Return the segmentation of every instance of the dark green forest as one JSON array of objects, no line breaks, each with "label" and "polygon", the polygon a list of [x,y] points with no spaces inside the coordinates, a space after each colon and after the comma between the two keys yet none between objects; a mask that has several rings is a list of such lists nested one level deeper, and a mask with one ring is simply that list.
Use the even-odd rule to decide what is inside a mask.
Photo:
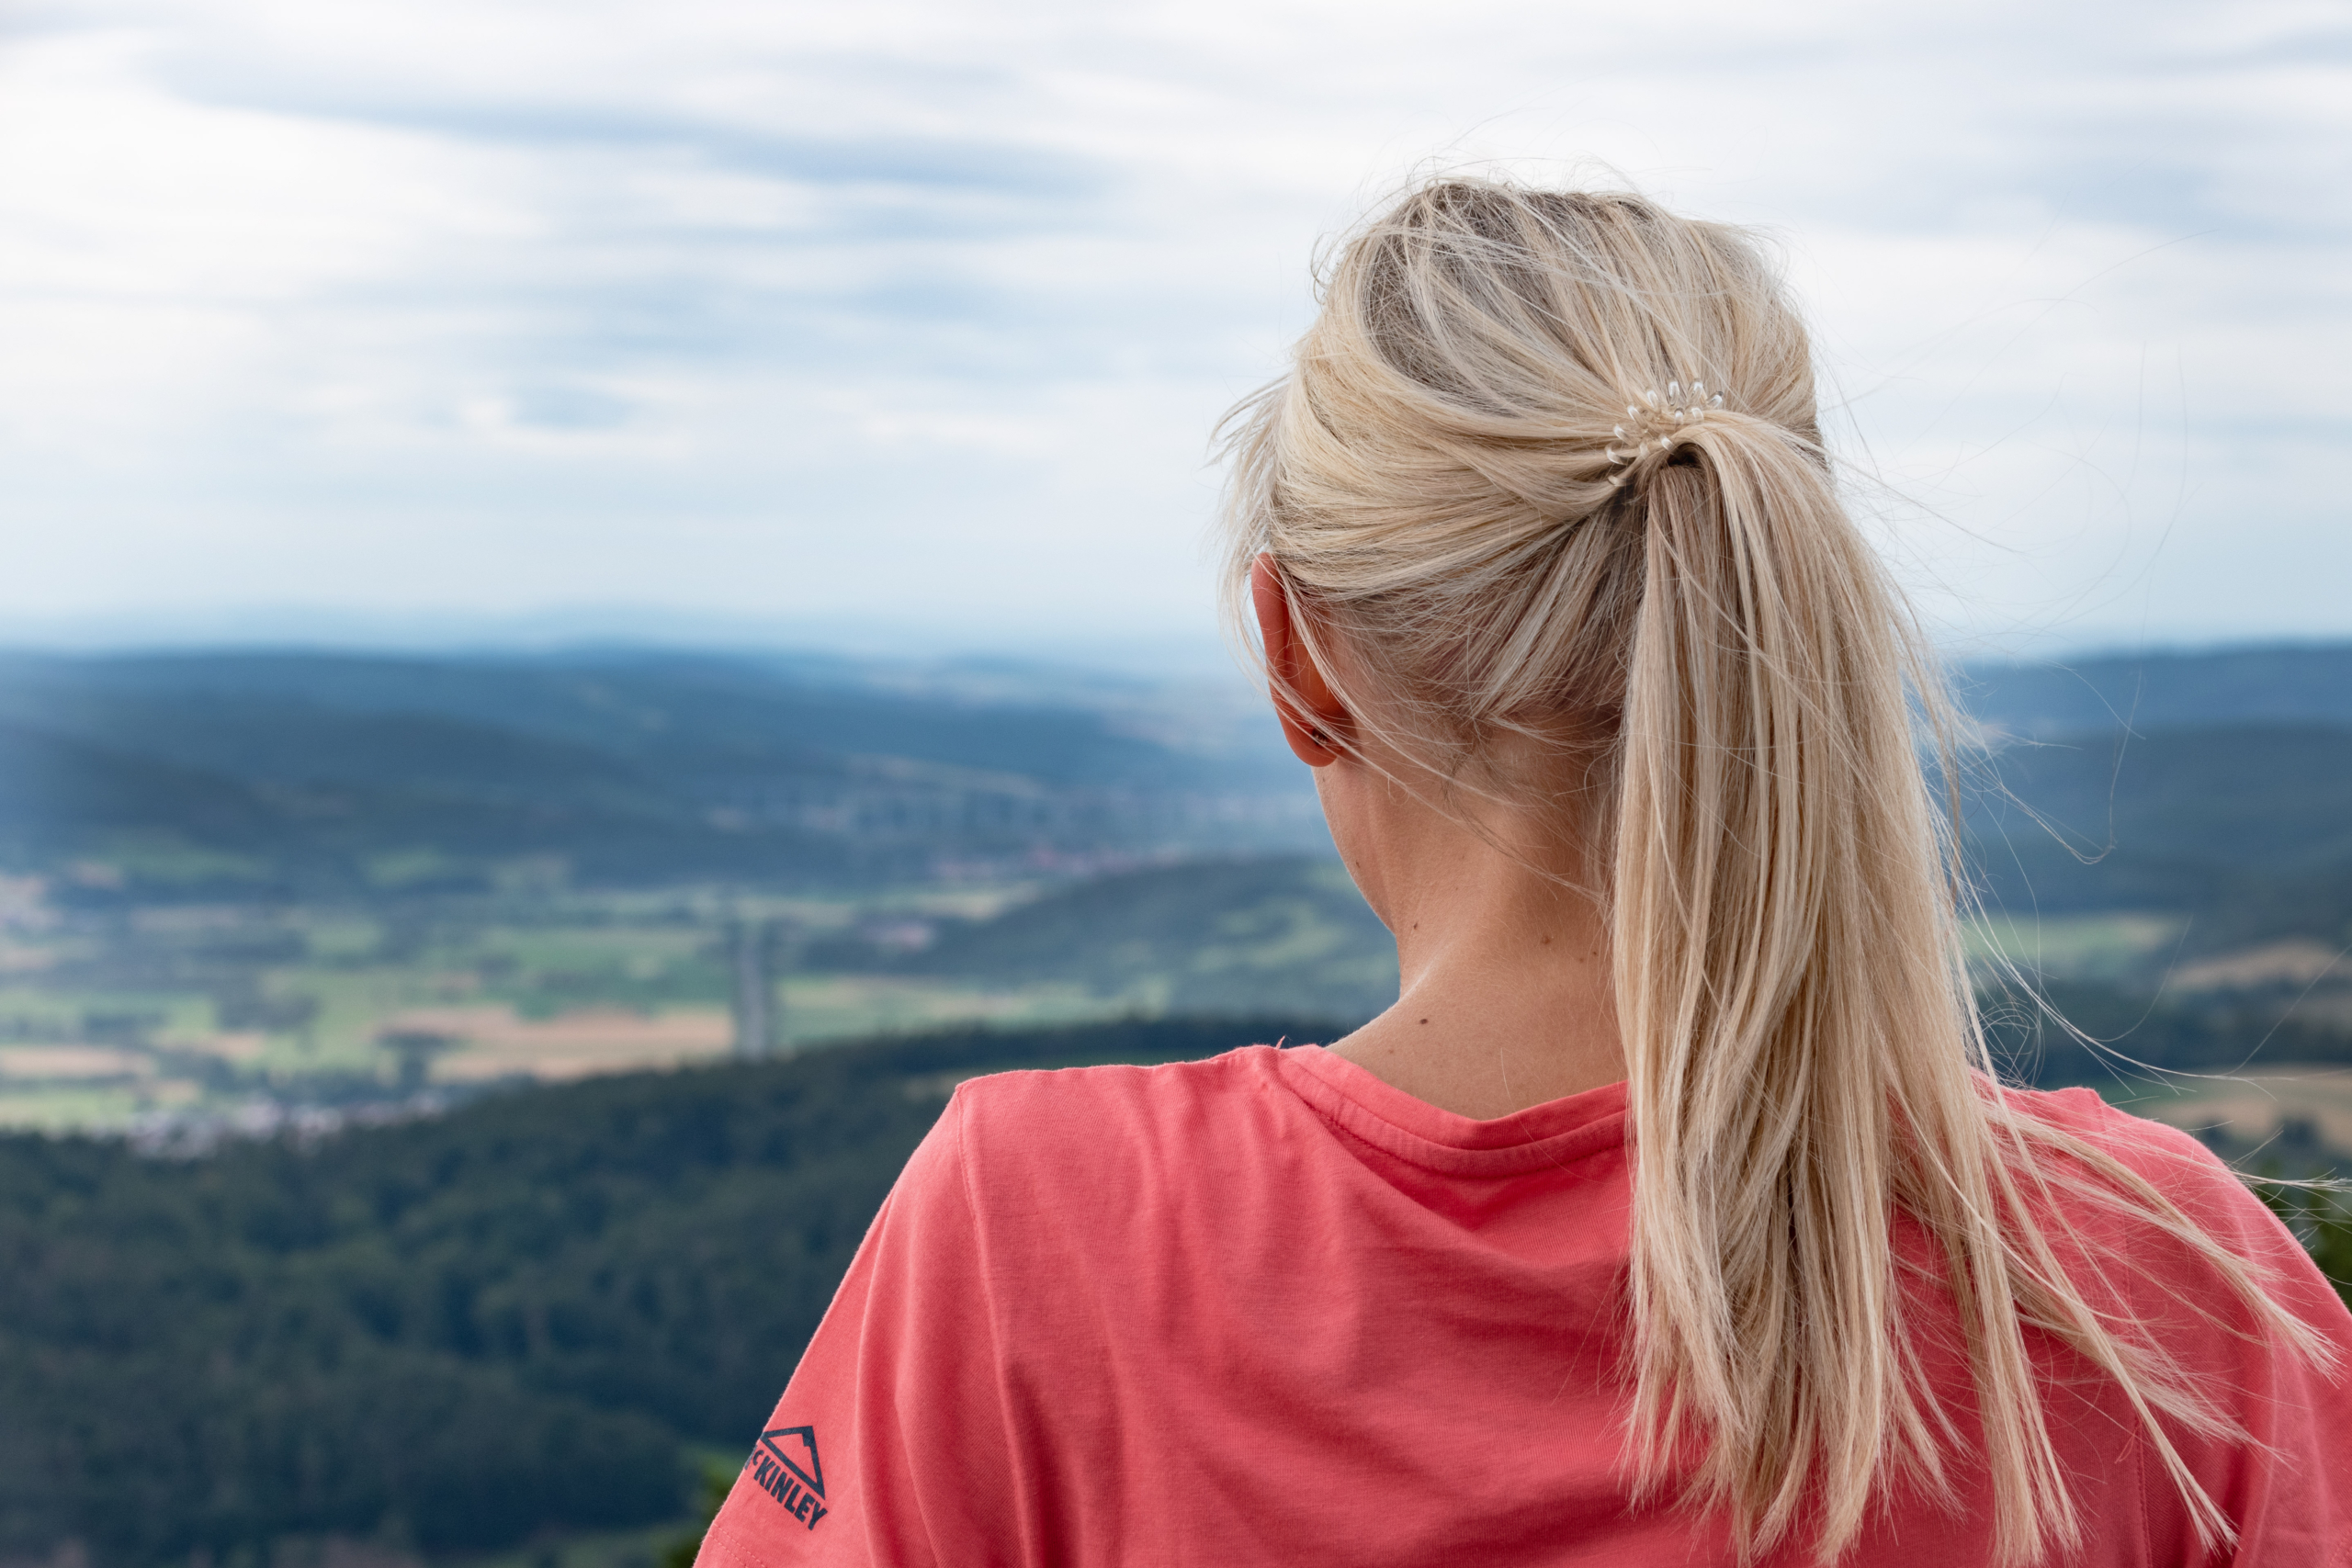
[{"label": "dark green forest", "polygon": [[76,1539],[103,1564],[266,1562],[273,1546],[307,1538],[363,1538],[436,1558],[508,1545],[544,1532],[660,1522],[687,1510],[694,1446],[741,1449],[774,1403],[885,1191],[960,1077],[990,1069],[1192,1057],[1318,1031],[1294,1020],[1124,1023],[1019,1035],[967,1030],[804,1056],[494,1095],[439,1118],[302,1140],[239,1143],[196,1160],[146,1157],[118,1139],[0,1137],[0,1558],[40,1557]]}]

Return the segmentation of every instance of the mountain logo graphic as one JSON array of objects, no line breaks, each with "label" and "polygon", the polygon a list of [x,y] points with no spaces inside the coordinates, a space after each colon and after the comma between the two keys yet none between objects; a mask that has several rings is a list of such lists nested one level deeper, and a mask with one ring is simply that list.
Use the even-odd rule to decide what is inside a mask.
[{"label": "mountain logo graphic", "polygon": [[[768,1430],[761,1435],[760,1445],[820,1498],[826,1493],[812,1425]],[[806,1462],[797,1460],[779,1443],[779,1439],[797,1439]]]},{"label": "mountain logo graphic", "polygon": [[747,1465],[756,1484],[785,1508],[787,1514],[812,1531],[829,1511],[822,1502],[825,1487],[813,1425],[769,1429],[763,1432]]}]

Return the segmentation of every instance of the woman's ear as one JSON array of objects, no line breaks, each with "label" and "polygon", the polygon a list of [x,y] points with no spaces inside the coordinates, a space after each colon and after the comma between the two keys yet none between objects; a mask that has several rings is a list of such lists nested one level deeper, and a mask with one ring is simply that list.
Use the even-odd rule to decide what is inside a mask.
[{"label": "woman's ear", "polygon": [[1261,554],[1251,564],[1251,591],[1271,681],[1271,693],[1285,739],[1295,755],[1310,767],[1327,767],[1340,756],[1330,738],[1346,733],[1349,719],[1299,633],[1287,587],[1270,556]]}]

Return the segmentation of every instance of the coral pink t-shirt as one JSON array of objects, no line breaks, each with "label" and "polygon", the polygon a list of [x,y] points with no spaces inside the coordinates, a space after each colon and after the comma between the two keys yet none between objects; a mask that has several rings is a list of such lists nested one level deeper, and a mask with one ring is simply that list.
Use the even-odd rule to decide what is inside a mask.
[{"label": "coral pink t-shirt", "polygon": [[[1033,1565],[1687,1565],[1733,1562],[1724,1521],[1632,1498],[1620,1458],[1629,1193],[1623,1086],[1610,1086],[1483,1122],[1430,1107],[1323,1049],[1252,1047],[1198,1063],[1006,1074],[966,1082],[898,1181],[705,1543],[699,1568],[786,1568],[786,1564]],[[2204,1324],[2176,1292],[2229,1316],[2237,1311],[2177,1247],[2141,1236],[2128,1253],[2151,1277],[2112,1282],[2267,1449],[2180,1439],[2191,1465],[2242,1532],[2233,1562],[2270,1568],[2352,1563],[2352,1387]],[[2091,1526],[2078,1564],[2203,1563],[2185,1508],[2114,1392],[2042,1342],[2051,1427]],[[2352,1354],[2352,1319],[2283,1227],[2194,1141],[2072,1092],[2024,1097],[2043,1116],[2112,1148],[2240,1252],[2272,1262],[2290,1304]],[[1959,1510],[1898,1494],[1846,1563],[1979,1568],[1992,1558],[1986,1489],[1961,1461]],[[1931,1373],[1969,1410],[1965,1367],[1930,1356]],[[1800,1545],[1767,1561],[1810,1562]]]}]

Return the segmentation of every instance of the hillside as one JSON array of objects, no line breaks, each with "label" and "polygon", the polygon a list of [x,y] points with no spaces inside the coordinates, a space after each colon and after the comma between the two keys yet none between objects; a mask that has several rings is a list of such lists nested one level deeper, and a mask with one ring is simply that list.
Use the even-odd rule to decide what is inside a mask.
[{"label": "hillside", "polygon": [[1979,662],[1961,671],[1960,694],[1992,744],[1966,780],[1976,856],[1993,903],[2012,912],[2057,914],[2102,909],[2170,910],[2196,916],[2186,952],[2205,952],[2302,932],[2324,937],[2352,921],[2352,897],[2332,890],[2352,881],[2352,645],[2280,645],[2191,652],[2154,650],[2049,662]]},{"label": "hillside", "polygon": [[[866,845],[786,824],[738,825],[695,810],[589,757],[575,769],[555,746],[403,717],[368,726],[360,755],[427,738],[451,744],[452,775],[483,778],[484,786],[367,784],[354,763],[349,780],[315,776],[296,784],[266,776],[270,747],[255,747],[260,764],[235,774],[68,733],[0,721],[0,856],[10,870],[65,872],[64,887],[135,897],[277,898],[487,887],[502,864],[550,856],[584,883],[629,885],[705,878],[800,884],[921,874],[926,862],[902,846]],[[269,739],[298,753],[320,728],[290,727]],[[534,789],[535,771],[561,779],[559,787]]]},{"label": "hillside", "polygon": [[2352,916],[2352,729],[2311,723],[2189,725],[2133,734],[2091,732],[2009,744],[1983,761],[1970,783],[1973,852],[1994,904],[2009,910],[2170,909],[2201,917],[2188,951],[2303,931],[2324,937]]},{"label": "hillside", "polygon": [[410,659],[300,652],[0,658],[0,869],[50,871],[79,863],[144,897],[347,897],[384,886],[383,865],[434,858],[441,887],[492,886],[503,863],[554,863],[584,886],[717,879],[771,886],[836,886],[925,879],[944,862],[1017,863],[1032,856],[1304,845],[1317,834],[1302,780],[1270,739],[1271,724],[1243,724],[1186,689],[1118,686],[990,669],[923,672],[844,661],[591,651],[539,657]]},{"label": "hillside", "polygon": [[1989,767],[2016,803],[1987,794],[1981,801],[1981,821],[2022,839],[2031,832],[2053,830],[2070,848],[2091,854],[2111,847],[2132,855],[2185,857],[2251,873],[2275,874],[2352,862],[2352,728],[2309,725],[2233,723],[2154,729],[2131,737],[2080,733],[2006,747]]},{"label": "hillside", "polygon": [[1104,876],[1057,891],[983,921],[939,921],[925,946],[900,953],[852,936],[812,948],[809,962],[852,969],[991,980],[996,983],[1061,981],[1160,1012],[1299,1012],[1360,1021],[1394,1000],[1397,981],[1395,944],[1336,862],[1301,857],[1203,862]]},{"label": "hillside", "polygon": [[[887,670],[842,661],[592,649],[541,656],[407,658],[302,651],[141,654],[72,659],[17,656],[0,660],[0,687],[11,710],[34,708],[80,733],[132,737],[159,757],[292,783],[354,782],[354,778],[447,788],[468,764],[464,747],[414,751],[368,740],[368,723],[425,717],[565,746],[637,766],[654,778],[691,777],[725,760],[801,764],[824,756],[870,755],[1020,774],[1060,785],[1201,784],[1209,769],[1148,739],[1123,733],[1093,707],[1030,698],[1016,685],[989,699],[893,683]],[[404,774],[385,780],[373,771],[390,761]],[[374,756],[343,750],[352,740],[377,747]]]},{"label": "hillside", "polygon": [[[345,897],[496,886],[520,865],[588,887],[716,881],[783,887],[879,886],[989,867],[1321,848],[1306,780],[1246,700],[1016,667],[903,669],[837,660],[586,650],[556,655],[422,659],[271,651],[0,659],[0,870],[64,872],[88,892],[139,898]],[[1972,817],[2001,904],[2054,909],[2258,904],[2267,880],[2311,874],[2352,855],[2352,649],[2306,648],[2112,657],[2067,664],[1973,665],[1964,693],[1996,746],[1987,767],[2027,809],[1981,792]],[[2060,825],[2062,849],[2034,818]]]},{"label": "hillside", "polygon": [[2051,661],[1976,661],[1960,671],[1960,696],[1979,721],[2008,735],[2030,738],[2230,724],[2313,724],[2352,728],[2352,644],[2281,644],[2190,651],[2157,649],[2104,654]]}]

